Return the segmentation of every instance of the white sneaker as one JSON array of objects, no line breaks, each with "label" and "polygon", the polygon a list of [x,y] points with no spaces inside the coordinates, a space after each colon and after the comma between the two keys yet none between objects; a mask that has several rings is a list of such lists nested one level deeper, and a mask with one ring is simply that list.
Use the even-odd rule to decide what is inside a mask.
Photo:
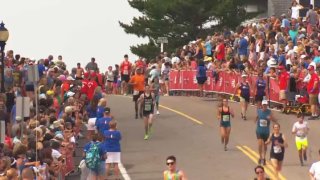
[{"label": "white sneaker", "polygon": [[164,94],[164,96],[170,96],[168,94]]},{"label": "white sneaker", "polygon": [[126,92],[125,94],[122,95],[127,96]]},{"label": "white sneaker", "polygon": [[160,115],[160,112],[158,111],[155,113],[158,115]]}]

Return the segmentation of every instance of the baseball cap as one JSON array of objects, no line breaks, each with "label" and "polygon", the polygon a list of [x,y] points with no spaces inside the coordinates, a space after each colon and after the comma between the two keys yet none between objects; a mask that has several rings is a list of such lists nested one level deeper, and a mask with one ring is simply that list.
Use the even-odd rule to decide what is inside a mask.
[{"label": "baseball cap", "polygon": [[18,122],[22,121],[22,117],[20,116],[16,116],[16,121],[20,121]]},{"label": "baseball cap", "polygon": [[240,76],[243,77],[247,77],[247,74],[244,73]]},{"label": "baseball cap", "polygon": [[68,80],[72,81],[75,80],[72,76],[68,76],[67,79]]},{"label": "baseball cap", "polygon": [[314,70],[315,69],[314,66],[310,65],[308,66],[308,70]]},{"label": "baseball cap", "polygon": [[303,54],[299,57],[302,59],[308,57],[304,54]]},{"label": "baseball cap", "polygon": [[105,107],[104,110],[104,112],[109,113],[110,113],[111,110],[110,107]]},{"label": "baseball cap", "polygon": [[268,101],[267,100],[263,100],[262,103],[262,105],[268,105]]}]

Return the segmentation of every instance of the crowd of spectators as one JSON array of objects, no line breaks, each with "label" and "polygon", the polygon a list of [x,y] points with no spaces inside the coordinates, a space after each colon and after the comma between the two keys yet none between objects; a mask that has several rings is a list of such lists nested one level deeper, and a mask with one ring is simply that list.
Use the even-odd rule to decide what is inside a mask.
[{"label": "crowd of spectators", "polygon": [[299,9],[304,8],[295,1],[293,1],[289,14],[283,14],[279,17],[274,16],[241,25],[233,31],[227,28],[220,32],[216,32],[204,39],[197,38],[170,55],[167,53],[162,53],[154,62],[160,63],[159,69],[162,74],[166,63],[173,70],[197,70],[197,76],[198,84],[203,84],[206,80],[207,73],[203,73],[203,67],[207,70],[212,71],[213,80],[219,78],[219,72],[226,72],[239,74],[254,75],[262,74],[264,79],[273,78],[278,81],[280,90],[280,101],[284,107],[290,102],[295,101],[295,95],[308,96],[312,111],[312,119],[318,116],[317,110],[319,89],[318,85],[320,60],[320,49],[319,18],[320,11],[315,11],[311,4],[309,8],[306,17],[299,17]]},{"label": "crowd of spectators", "polygon": [[[10,50],[5,53],[4,66],[5,75],[4,80],[5,93],[0,95],[0,120],[5,120],[5,136],[4,143],[0,144],[0,180],[13,179],[37,179],[41,180],[58,179],[65,179],[65,177],[77,171],[77,165],[74,161],[75,153],[79,138],[84,138],[83,131],[88,120],[94,118],[93,125],[95,129],[100,120],[108,119],[102,129],[100,134],[92,133],[88,132],[87,139],[88,143],[83,151],[89,151],[93,139],[103,142],[102,152],[106,154],[111,152],[120,151],[120,139],[114,140],[108,136],[114,132],[120,133],[116,130],[116,121],[111,122],[112,118],[109,118],[110,108],[106,107],[106,95],[104,92],[104,74],[100,73],[94,58],[83,69],[80,63],[70,71],[68,71],[65,64],[62,56],[58,56],[56,60],[51,54],[46,59],[35,60],[23,57]],[[18,109],[23,107],[17,107],[16,101],[18,97],[28,97],[30,101],[25,101],[31,109],[27,118],[18,113]],[[39,74],[39,81],[35,84],[28,79],[28,70],[31,66],[36,67]],[[111,157],[107,163],[114,163]],[[117,161],[121,160],[119,154],[115,154],[118,158]],[[109,122],[112,123],[109,131],[109,126],[106,126]],[[84,153],[82,158],[86,158],[86,153]],[[38,101],[38,106],[36,106],[36,98]],[[25,111],[24,116],[28,115]],[[104,130],[107,134],[104,136]],[[90,123],[88,127],[90,130]]]}]

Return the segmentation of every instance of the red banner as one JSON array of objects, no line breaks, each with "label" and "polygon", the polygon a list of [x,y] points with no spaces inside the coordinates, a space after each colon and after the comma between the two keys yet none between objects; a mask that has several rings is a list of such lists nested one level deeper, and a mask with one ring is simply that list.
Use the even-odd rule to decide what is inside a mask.
[{"label": "red banner", "polygon": [[[225,94],[234,94],[237,83],[239,82],[241,78],[240,74],[223,72],[220,72],[217,77],[214,77],[211,71],[207,71],[207,80],[204,86],[204,91],[209,92],[213,92]],[[196,71],[171,71],[170,74],[169,88],[173,91],[191,91],[198,90],[198,87],[196,77]],[[279,89],[278,82],[271,78],[270,81],[270,100],[275,102],[279,102]],[[251,86],[251,95],[253,98],[257,78],[256,76],[249,76],[248,81]]]},{"label": "red banner", "polygon": [[169,76],[169,89],[172,90],[181,90],[183,89],[181,85],[181,83],[180,72],[178,71],[170,71]]}]

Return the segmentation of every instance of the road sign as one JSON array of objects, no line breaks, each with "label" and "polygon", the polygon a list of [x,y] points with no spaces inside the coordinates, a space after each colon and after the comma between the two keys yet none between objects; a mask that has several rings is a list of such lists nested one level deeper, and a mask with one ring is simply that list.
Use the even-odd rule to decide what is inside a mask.
[{"label": "road sign", "polygon": [[22,119],[25,117],[29,117],[30,115],[30,98],[28,97],[17,97],[16,104],[16,116],[18,116],[22,117]]},{"label": "road sign", "polygon": [[168,43],[168,38],[166,37],[159,37],[158,36],[157,43]]}]

